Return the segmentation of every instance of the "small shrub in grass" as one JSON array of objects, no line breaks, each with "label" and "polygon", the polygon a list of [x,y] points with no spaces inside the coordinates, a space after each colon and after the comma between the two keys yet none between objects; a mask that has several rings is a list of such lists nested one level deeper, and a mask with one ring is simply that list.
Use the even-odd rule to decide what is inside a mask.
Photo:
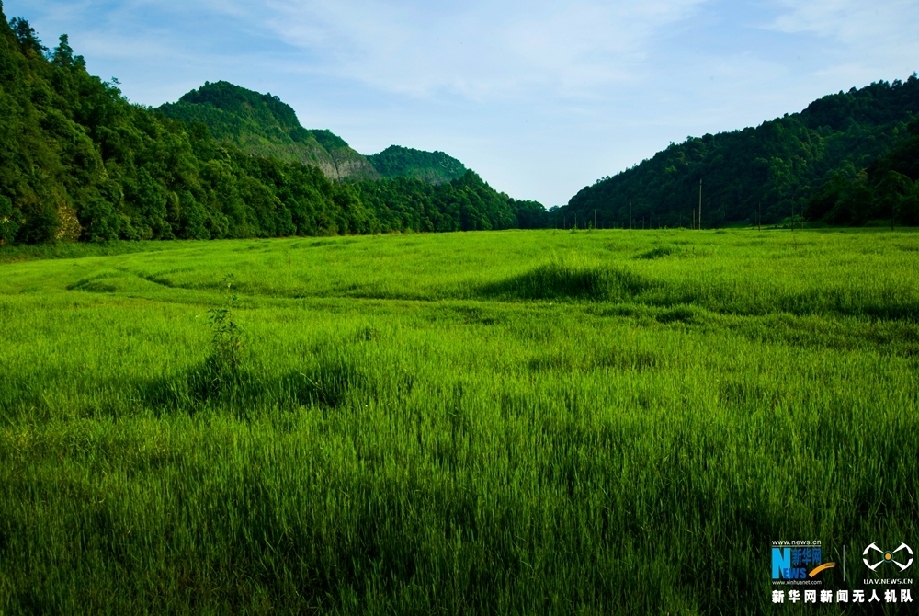
[{"label": "small shrub in grass", "polygon": [[209,406],[240,408],[250,403],[255,403],[266,383],[256,377],[244,366],[243,355],[242,332],[234,317],[234,307],[239,297],[232,293],[233,278],[231,274],[224,277],[222,284],[227,293],[222,304],[209,310],[207,314],[211,329],[211,344],[210,353],[202,363],[180,374],[153,381],[144,388],[145,402],[155,408],[165,408],[193,412]]},{"label": "small shrub in grass", "polygon": [[233,306],[239,297],[231,293],[233,276],[228,274],[223,280],[228,293],[223,304],[208,311],[208,316],[212,331],[211,352],[198,374],[198,396],[207,399],[216,394],[227,394],[238,388],[240,384],[242,368],[242,352],[241,331],[234,319]]}]

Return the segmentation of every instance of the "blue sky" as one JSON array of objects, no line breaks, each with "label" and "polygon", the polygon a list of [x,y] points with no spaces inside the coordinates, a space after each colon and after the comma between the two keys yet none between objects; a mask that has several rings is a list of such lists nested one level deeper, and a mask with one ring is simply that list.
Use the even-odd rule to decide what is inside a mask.
[{"label": "blue sky", "polygon": [[391,144],[448,152],[476,171],[494,187],[520,199],[537,199],[547,206],[563,204],[581,188],[632,165],[687,136],[743,128],[800,109],[819,96],[882,80],[905,79],[919,68],[919,1],[771,0],[757,1],[654,0],[625,2],[520,0],[396,2],[381,0],[135,0],[120,2],[101,0],[5,0],[5,15],[26,17],[49,48],[63,32],[77,53],[85,55],[89,71],[106,79],[118,77],[124,94],[135,102],[157,107],[208,81],[226,80],[260,92],[270,92],[294,107],[304,127],[332,129],[363,154],[377,153]]}]

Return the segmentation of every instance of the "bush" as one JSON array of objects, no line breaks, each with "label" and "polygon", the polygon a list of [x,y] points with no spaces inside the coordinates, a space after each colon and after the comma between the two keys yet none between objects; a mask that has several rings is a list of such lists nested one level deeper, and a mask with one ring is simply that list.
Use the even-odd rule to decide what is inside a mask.
[{"label": "bush", "polygon": [[[204,372],[209,383],[209,389],[211,393],[223,392],[239,383],[241,367],[241,332],[233,317],[232,306],[237,300],[236,294],[229,294],[223,305],[208,311],[208,315],[212,330],[212,340],[211,353],[206,361]],[[227,275],[224,280],[228,293],[231,291],[233,275]]]}]

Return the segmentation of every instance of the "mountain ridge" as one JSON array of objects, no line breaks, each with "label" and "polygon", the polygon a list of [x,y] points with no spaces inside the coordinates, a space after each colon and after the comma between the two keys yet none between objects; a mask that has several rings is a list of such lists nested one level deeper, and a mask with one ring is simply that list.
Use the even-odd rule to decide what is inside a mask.
[{"label": "mountain ridge", "polygon": [[269,93],[263,94],[225,81],[209,82],[185,94],[174,103],[166,103],[155,109],[167,117],[190,124],[200,123],[205,125],[213,138],[234,144],[245,152],[258,156],[274,156],[283,161],[317,166],[326,177],[338,181],[354,181],[401,177],[414,178],[435,184],[461,178],[467,169],[460,161],[442,152],[427,152],[393,144],[378,154],[364,155],[352,149],[343,138],[328,130],[304,128],[292,107]]},{"label": "mountain ridge", "polygon": [[340,181],[346,179],[375,179],[380,176],[366,157],[353,150],[342,138],[327,130],[310,130],[303,128],[293,109],[276,96],[260,93],[223,81],[208,83],[181,96],[178,101],[162,105],[156,109],[171,119],[181,120],[189,124],[199,122],[205,125],[215,139],[234,143],[245,152],[260,156],[274,156],[286,162],[296,162],[318,167],[326,177]]}]

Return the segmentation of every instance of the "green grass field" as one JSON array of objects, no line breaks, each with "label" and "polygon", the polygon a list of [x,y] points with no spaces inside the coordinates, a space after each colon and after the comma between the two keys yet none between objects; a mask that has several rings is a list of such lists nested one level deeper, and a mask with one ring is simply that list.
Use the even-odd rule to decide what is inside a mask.
[{"label": "green grass field", "polygon": [[827,588],[861,588],[861,550],[869,543],[919,545],[919,232],[551,231],[124,244],[105,248],[74,246],[48,251],[0,248],[0,613],[135,613],[546,614],[772,612],[770,545],[773,540],[822,540],[827,560],[839,562],[847,544],[847,581],[839,567],[826,572]]}]

